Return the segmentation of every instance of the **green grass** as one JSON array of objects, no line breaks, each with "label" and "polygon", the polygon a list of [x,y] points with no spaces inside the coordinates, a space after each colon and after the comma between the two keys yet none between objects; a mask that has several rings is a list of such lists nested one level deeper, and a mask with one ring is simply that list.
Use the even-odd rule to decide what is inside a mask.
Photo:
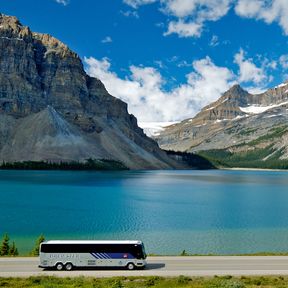
[{"label": "green grass", "polygon": [[42,288],[52,288],[56,287],[67,288],[77,287],[89,288],[93,287],[98,288],[147,288],[151,287],[160,288],[186,288],[190,287],[201,288],[235,288],[276,287],[283,288],[288,286],[288,277],[278,276],[264,276],[266,277],[258,276],[248,277],[244,276],[240,277],[225,276],[205,277],[189,277],[181,275],[177,277],[169,277],[167,278],[155,276],[145,277],[119,277],[107,278],[77,277],[70,278],[70,277],[63,278],[39,276],[40,277],[18,278],[0,278],[0,287]]}]

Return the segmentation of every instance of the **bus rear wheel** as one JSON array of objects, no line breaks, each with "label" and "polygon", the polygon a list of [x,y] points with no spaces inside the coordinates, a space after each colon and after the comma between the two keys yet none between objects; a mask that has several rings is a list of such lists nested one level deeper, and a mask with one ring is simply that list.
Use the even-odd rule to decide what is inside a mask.
[{"label": "bus rear wheel", "polygon": [[59,271],[63,270],[64,266],[63,263],[59,262],[60,263],[57,263],[55,267],[57,268],[55,269]]},{"label": "bus rear wheel", "polygon": [[73,267],[72,263],[68,262],[70,263],[66,263],[65,265],[65,269],[66,271],[70,271],[74,268]]},{"label": "bus rear wheel", "polygon": [[128,263],[127,265],[127,269],[130,270],[134,270],[135,269],[135,265],[132,263]]}]

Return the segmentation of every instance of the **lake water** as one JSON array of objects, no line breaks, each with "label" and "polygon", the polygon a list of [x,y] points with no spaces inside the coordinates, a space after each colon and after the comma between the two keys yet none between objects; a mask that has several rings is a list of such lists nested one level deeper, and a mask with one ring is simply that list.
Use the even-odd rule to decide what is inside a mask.
[{"label": "lake water", "polygon": [[0,171],[0,233],[1,237],[6,231],[22,253],[28,253],[34,245],[35,239],[42,233],[49,239],[140,239],[144,241],[148,253],[163,254],[180,254],[184,249],[190,254],[224,254],[253,253],[262,251],[277,252],[288,252],[288,172],[252,171],[225,171],[191,171],[99,172],[41,171]]}]

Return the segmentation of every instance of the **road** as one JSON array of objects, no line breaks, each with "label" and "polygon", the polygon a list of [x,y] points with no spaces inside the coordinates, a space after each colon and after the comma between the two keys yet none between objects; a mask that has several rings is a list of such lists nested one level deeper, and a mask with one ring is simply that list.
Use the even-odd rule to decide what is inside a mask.
[{"label": "road", "polygon": [[126,271],[127,270],[106,269],[62,271],[48,271],[38,268],[38,258],[32,257],[0,258],[0,277],[27,277],[31,276],[44,275],[64,277],[70,277],[83,275],[84,276],[102,277],[121,276],[149,276],[153,275],[162,276],[176,276],[180,275],[195,276],[231,275],[288,275],[288,256],[215,256],[177,257],[147,257],[148,264],[145,270]]}]

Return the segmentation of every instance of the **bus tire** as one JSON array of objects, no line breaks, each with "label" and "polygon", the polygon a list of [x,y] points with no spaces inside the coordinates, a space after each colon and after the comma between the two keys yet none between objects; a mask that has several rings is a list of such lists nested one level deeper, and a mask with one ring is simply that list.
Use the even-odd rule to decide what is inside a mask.
[{"label": "bus tire", "polygon": [[71,271],[73,268],[73,264],[69,262],[65,264],[65,270],[67,271]]},{"label": "bus tire", "polygon": [[59,262],[55,265],[56,269],[56,270],[60,271],[63,270],[64,266],[63,263]]},{"label": "bus tire", "polygon": [[127,269],[130,270],[134,270],[135,269],[135,265],[134,264],[130,262],[130,263],[127,264]]}]

